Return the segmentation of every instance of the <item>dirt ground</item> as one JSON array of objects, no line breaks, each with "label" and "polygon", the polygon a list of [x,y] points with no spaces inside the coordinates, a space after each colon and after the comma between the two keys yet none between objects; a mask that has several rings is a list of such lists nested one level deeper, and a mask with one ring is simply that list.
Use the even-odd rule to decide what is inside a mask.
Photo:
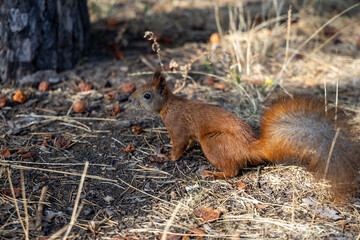
[{"label": "dirt ground", "polygon": [[[91,51],[74,70],[59,73],[45,72],[30,79],[28,83],[1,86],[0,95],[8,97],[7,105],[0,109],[0,239],[23,239],[28,234],[29,239],[58,239],[67,234],[69,239],[162,239],[243,239],[356,239],[360,236],[359,221],[360,199],[358,194],[350,198],[348,203],[340,205],[332,201],[332,194],[326,182],[317,181],[302,166],[268,165],[245,168],[237,178],[221,180],[202,179],[200,175],[204,169],[215,170],[204,156],[198,143],[175,162],[168,162],[156,157],[157,153],[171,151],[171,143],[165,127],[158,115],[131,107],[127,102],[129,95],[123,85],[133,83],[137,88],[150,80],[153,69],[159,65],[159,57],[152,50],[152,43],[143,37],[145,30],[156,32],[161,50],[160,59],[164,66],[169,84],[181,95],[213,104],[236,114],[257,129],[262,110],[273,98],[291,92],[327,97],[329,104],[338,103],[355,122],[360,122],[356,117],[360,110],[360,14],[335,16],[344,9],[333,9],[321,14],[311,7],[299,12],[294,9],[291,28],[290,47],[286,48],[287,22],[287,8],[282,8],[283,20],[270,23],[276,16],[260,19],[253,15],[248,28],[227,30],[230,14],[227,6],[221,6],[220,10],[224,33],[221,42],[215,46],[209,42],[210,35],[218,31],[213,5],[195,6],[168,5],[174,1],[161,1],[146,11],[140,0],[132,4],[122,0],[108,16],[96,15],[96,1],[90,1],[89,6],[93,18]],[[221,214],[212,221],[203,220],[195,210],[212,206],[213,212]],[[12,95],[21,89],[28,98],[22,105],[13,101]],[[73,104],[79,100],[86,102],[86,112],[78,113],[73,112]],[[50,80],[50,90],[45,92],[37,90],[41,80]],[[87,91],[78,91],[79,82],[91,83],[92,87]],[[66,233],[71,220],[75,220],[70,232]],[[335,19],[318,32],[311,36],[331,19]],[[179,66],[174,68],[168,64],[173,60]],[[235,55],[241,51],[244,57]],[[136,17],[141,11],[143,18]],[[284,69],[285,61],[291,59]],[[21,200],[26,193],[26,201]]]}]

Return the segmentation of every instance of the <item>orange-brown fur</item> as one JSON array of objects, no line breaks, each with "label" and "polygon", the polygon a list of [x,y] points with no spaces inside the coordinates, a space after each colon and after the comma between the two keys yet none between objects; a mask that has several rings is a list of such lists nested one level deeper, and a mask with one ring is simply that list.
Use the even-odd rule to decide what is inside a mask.
[{"label": "orange-brown fur", "polygon": [[[325,177],[331,181],[336,192],[346,193],[353,189],[354,181],[358,175],[360,156],[358,150],[358,145],[349,134],[350,127],[345,122],[335,119],[336,114],[334,110],[325,111],[324,104],[312,98],[304,97],[282,98],[275,102],[264,112],[261,124],[261,133],[259,139],[248,124],[236,116],[220,108],[198,101],[193,101],[174,95],[168,87],[162,73],[158,69],[154,74],[152,82],[143,86],[133,93],[130,99],[148,110],[158,112],[165,124],[172,141],[173,148],[167,158],[171,160],[176,160],[182,155],[191,141],[196,140],[200,142],[203,151],[208,161],[222,172],[215,172],[204,171],[202,175],[214,178],[231,177],[236,176],[241,168],[261,163],[265,160],[272,162],[279,162],[301,164],[305,165],[320,178]],[[341,128],[328,165],[327,162],[330,150],[337,128]],[[150,99],[145,99],[145,94],[150,95]]]}]

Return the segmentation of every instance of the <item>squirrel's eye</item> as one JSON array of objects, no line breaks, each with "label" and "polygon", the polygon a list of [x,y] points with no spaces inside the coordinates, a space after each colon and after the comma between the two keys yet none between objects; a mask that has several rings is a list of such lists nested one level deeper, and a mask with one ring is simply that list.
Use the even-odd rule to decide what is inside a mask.
[{"label": "squirrel's eye", "polygon": [[145,100],[146,99],[150,99],[151,97],[151,95],[147,93],[144,95]]}]

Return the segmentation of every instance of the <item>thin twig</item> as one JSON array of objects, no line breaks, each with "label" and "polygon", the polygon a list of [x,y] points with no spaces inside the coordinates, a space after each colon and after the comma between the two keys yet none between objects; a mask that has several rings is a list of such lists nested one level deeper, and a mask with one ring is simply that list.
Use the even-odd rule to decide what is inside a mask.
[{"label": "thin twig", "polygon": [[36,211],[36,215],[35,220],[36,218],[35,227],[37,231],[41,231],[42,229],[41,222],[42,224],[43,214],[43,202],[45,201],[46,195],[48,188],[48,186],[44,186],[42,189],[41,194],[39,200],[38,207]]},{"label": "thin twig", "polygon": [[8,178],[12,195],[13,197],[14,202],[16,211],[18,216],[18,218],[25,234],[25,238],[28,240],[29,238],[29,236],[27,234],[26,229],[23,222],[20,212],[19,207],[17,202],[15,193],[11,177],[11,172],[9,168],[7,168]]},{"label": "thin twig", "polygon": [[22,169],[20,169],[20,178],[22,193],[22,198],[25,216],[25,238],[28,239],[29,239],[29,219],[28,208],[26,194],[25,188],[24,173]]},{"label": "thin twig", "polygon": [[[28,166],[14,165],[0,162],[0,165],[8,167],[17,169],[32,170],[36,170],[50,172],[63,174],[67,175],[78,176],[82,176],[82,174],[69,172],[63,171],[53,170],[41,168],[30,167]],[[87,178],[90,178],[104,181],[117,182],[116,180],[105,178],[97,176],[91,175],[86,175]]]},{"label": "thin twig", "polygon": [[86,160],[86,164],[85,164],[83,173],[81,177],[77,194],[74,205],[71,219],[67,230],[64,236],[63,240],[66,240],[76,220],[76,214],[77,210],[81,195],[82,190],[86,176],[87,171],[89,164],[88,160],[87,162]]}]

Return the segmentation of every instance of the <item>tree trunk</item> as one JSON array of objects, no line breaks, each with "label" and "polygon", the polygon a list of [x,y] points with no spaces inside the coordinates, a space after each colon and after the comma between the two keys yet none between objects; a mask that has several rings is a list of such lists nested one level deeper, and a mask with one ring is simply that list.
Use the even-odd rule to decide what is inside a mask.
[{"label": "tree trunk", "polygon": [[69,69],[75,66],[75,65],[88,48],[90,35],[90,25],[86,2],[86,0],[0,0],[0,83],[8,82],[12,79],[19,79],[23,76],[33,73],[39,70],[44,70],[48,69],[58,71]]}]

